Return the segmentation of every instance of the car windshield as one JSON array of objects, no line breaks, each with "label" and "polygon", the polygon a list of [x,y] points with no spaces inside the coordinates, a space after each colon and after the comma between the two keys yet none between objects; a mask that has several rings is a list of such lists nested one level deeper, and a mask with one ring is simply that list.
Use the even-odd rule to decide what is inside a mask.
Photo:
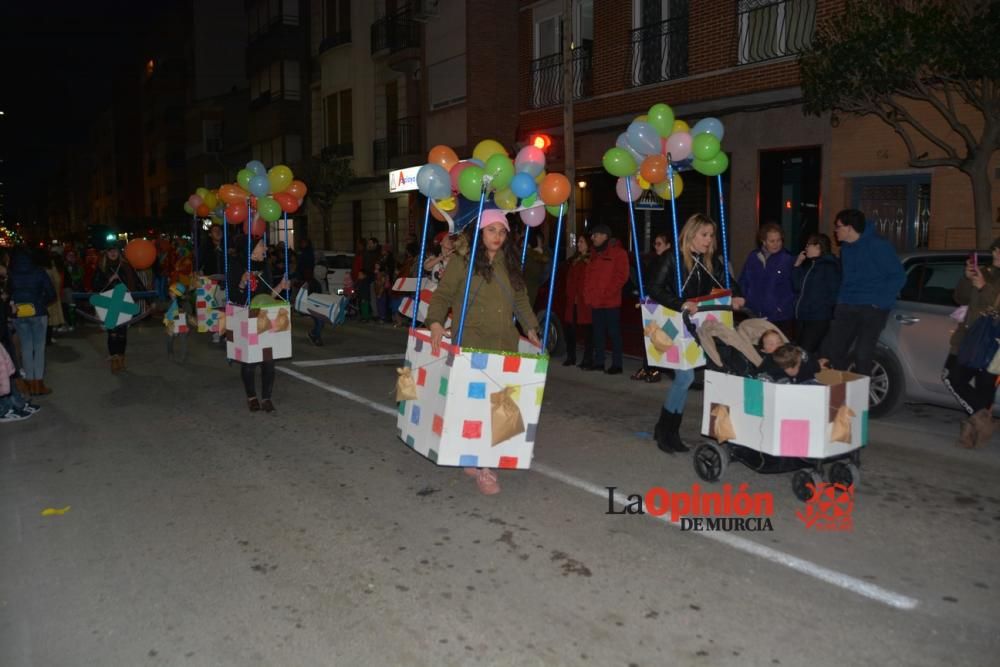
[{"label": "car windshield", "polygon": [[956,305],[953,296],[954,289],[964,274],[966,257],[922,258],[911,263],[906,267],[907,278],[899,297],[904,300],[927,304],[950,306]]}]

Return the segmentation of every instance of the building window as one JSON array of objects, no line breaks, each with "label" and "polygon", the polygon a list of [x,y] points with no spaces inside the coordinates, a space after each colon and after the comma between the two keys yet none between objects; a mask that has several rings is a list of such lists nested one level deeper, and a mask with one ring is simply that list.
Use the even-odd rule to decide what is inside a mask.
[{"label": "building window", "polygon": [[737,12],[739,31],[739,63],[743,64],[763,61],[799,53],[811,46],[815,28],[816,0],[737,0]]},{"label": "building window", "polygon": [[273,100],[283,99],[297,101],[301,99],[301,67],[298,61],[287,60],[274,62],[257,71],[250,79],[250,96],[252,105],[261,105]]},{"label": "building window", "polygon": [[272,27],[281,24],[295,26],[299,25],[299,0],[258,0],[247,9],[248,29],[249,39],[253,40],[269,32]]},{"label": "building window", "polygon": [[665,81],[685,76],[688,70],[688,0],[635,0],[633,15],[634,23],[630,41],[630,82],[633,87]]},{"label": "building window", "polygon": [[323,42],[320,49],[321,51],[338,45],[351,42],[351,0],[326,0],[324,5],[325,17],[325,29]]},{"label": "building window", "polygon": [[353,126],[352,93],[351,88],[327,96],[325,102],[325,112],[327,120],[326,145],[335,149],[337,156],[353,156]]},{"label": "building window", "polygon": [[[534,58],[530,64],[532,87],[531,107],[538,108],[561,103],[563,98],[562,51],[562,3],[551,1],[533,8],[533,48]],[[572,56],[573,95],[576,100],[590,95],[593,33],[593,0],[575,0],[573,12],[573,29]]]},{"label": "building window", "polygon": [[283,62],[284,77],[283,84],[284,99],[297,101],[301,99],[300,65],[298,61],[287,60]]},{"label": "building window", "polygon": [[466,54],[462,54],[428,66],[427,71],[430,109],[434,110],[462,103],[466,101]]},{"label": "building window", "polygon": [[218,120],[206,120],[202,121],[204,153],[221,153],[223,148],[222,141],[222,121]]}]

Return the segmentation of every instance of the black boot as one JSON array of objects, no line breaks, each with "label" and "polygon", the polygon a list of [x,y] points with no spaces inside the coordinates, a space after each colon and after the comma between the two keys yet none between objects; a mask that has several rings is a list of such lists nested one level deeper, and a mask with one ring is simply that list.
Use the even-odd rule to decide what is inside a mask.
[{"label": "black boot", "polygon": [[679,432],[680,427],[683,416],[683,413],[668,413],[668,426],[666,430],[666,438],[669,442],[669,446],[672,451],[683,453],[691,450],[686,446],[681,439]]},{"label": "black boot", "polygon": [[674,453],[669,436],[671,422],[673,415],[661,407],[660,415],[654,429],[654,436],[658,448],[665,453],[672,454]]}]

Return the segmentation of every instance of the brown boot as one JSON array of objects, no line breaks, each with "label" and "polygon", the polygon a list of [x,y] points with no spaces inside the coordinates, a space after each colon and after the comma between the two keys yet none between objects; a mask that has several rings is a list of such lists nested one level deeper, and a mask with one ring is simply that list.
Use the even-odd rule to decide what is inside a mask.
[{"label": "brown boot", "polygon": [[119,355],[119,359],[120,371],[124,371],[127,370],[126,359],[125,355],[123,354]]},{"label": "brown boot", "polygon": [[955,444],[958,448],[973,449],[977,446],[977,432],[971,416],[960,423],[960,435]]},{"label": "brown boot", "polygon": [[34,381],[35,395],[47,395],[52,393],[52,389],[46,386],[43,379],[39,379]]},{"label": "brown boot", "polygon": [[33,389],[31,384],[26,380],[20,377],[15,379],[15,384],[19,393],[26,396],[33,394]]},{"label": "brown boot", "polygon": [[969,420],[975,428],[976,436],[976,447],[981,448],[987,445],[993,434],[993,419],[991,413],[990,408],[985,408],[976,412]]},{"label": "brown boot", "polygon": [[120,361],[120,357],[117,355],[112,355],[110,358],[110,367],[112,374],[118,374],[122,369]]}]

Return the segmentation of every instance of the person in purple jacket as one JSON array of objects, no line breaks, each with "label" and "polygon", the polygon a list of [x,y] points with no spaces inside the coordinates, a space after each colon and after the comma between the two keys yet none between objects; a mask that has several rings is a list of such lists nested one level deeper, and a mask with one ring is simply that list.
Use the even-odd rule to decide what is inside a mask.
[{"label": "person in purple jacket", "polygon": [[774,223],[767,223],[760,228],[758,238],[761,246],[751,252],[745,262],[738,281],[748,309],[773,323],[791,338],[794,332],[794,292],[792,283],[794,256],[783,248],[784,239],[782,229]]}]

